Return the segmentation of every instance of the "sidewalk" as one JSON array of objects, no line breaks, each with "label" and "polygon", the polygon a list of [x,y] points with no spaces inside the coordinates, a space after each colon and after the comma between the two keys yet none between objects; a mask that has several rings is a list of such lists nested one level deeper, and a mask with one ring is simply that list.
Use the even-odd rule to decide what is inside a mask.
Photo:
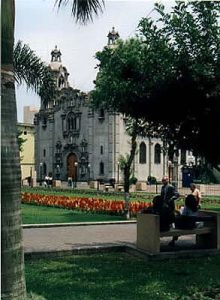
[{"label": "sidewalk", "polygon": [[[51,252],[79,251],[85,249],[99,249],[111,247],[128,246],[136,250],[136,223],[132,222],[118,222],[117,224],[105,223],[101,222],[96,225],[77,224],[77,223],[67,226],[59,224],[59,227],[31,228],[23,228],[24,244],[24,248],[25,254],[45,254]],[[161,241],[161,252],[176,252],[176,251],[193,249],[195,246],[195,237],[190,235],[191,236],[186,236],[180,237],[175,247],[171,248],[168,244],[171,238],[163,238]]]}]

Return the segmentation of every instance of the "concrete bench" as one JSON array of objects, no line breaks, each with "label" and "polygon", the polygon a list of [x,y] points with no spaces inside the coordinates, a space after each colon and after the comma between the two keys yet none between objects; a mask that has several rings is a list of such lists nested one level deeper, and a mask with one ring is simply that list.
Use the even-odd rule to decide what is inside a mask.
[{"label": "concrete bench", "polygon": [[114,191],[114,189],[112,185],[108,184],[104,184],[104,191],[108,192],[109,191]]},{"label": "concrete bench", "polygon": [[124,185],[122,184],[116,184],[115,187],[116,191],[120,192],[124,191]]},{"label": "concrete bench", "polygon": [[203,210],[204,215],[212,216],[212,220],[204,221],[204,226],[200,228],[190,229],[174,229],[172,228],[168,231],[164,231],[160,232],[160,219],[159,215],[138,213],[137,217],[137,248],[155,254],[160,252],[160,238],[165,237],[169,237],[189,235],[196,234],[196,246],[203,248],[213,248],[220,249],[220,213],[214,212],[204,212]]},{"label": "concrete bench", "polygon": [[61,180],[53,180],[52,182],[52,186],[55,187],[61,187]]}]

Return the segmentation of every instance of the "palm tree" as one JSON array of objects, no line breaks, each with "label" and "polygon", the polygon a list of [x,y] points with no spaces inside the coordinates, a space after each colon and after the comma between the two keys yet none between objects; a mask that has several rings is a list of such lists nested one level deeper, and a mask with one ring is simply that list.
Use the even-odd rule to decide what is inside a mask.
[{"label": "palm tree", "polygon": [[[2,133],[2,147],[1,151],[2,179],[2,265],[2,299],[23,299],[23,293],[25,293],[24,268],[23,259],[21,222],[20,211],[20,183],[21,179],[20,172],[19,148],[17,135],[16,108],[14,84],[14,78],[19,82],[25,81],[28,87],[32,88],[45,99],[49,99],[54,95],[55,85],[52,75],[48,68],[40,60],[28,46],[23,44],[19,40],[13,52],[13,64],[2,70]],[[41,86],[47,86],[47,89],[42,89]]]},{"label": "palm tree", "polygon": [[104,1],[102,0],[56,0],[55,3],[58,7],[59,8],[63,5],[67,5],[70,1],[71,3],[71,11],[73,16],[76,20],[76,22],[81,22],[79,23],[85,24],[89,21],[93,21],[93,15],[98,15],[98,13],[103,11]]},{"label": "palm tree", "polygon": [[[46,78],[45,73],[37,73],[45,77],[38,80],[34,73],[22,67],[26,60],[21,54],[18,60],[12,58],[14,54],[23,53],[18,51],[19,47],[14,51],[14,31],[15,9],[15,0],[2,0],[2,53],[1,76],[2,101],[1,108],[1,135],[2,139],[1,148],[1,183],[2,189],[1,220],[2,254],[2,264],[1,268],[2,272],[2,282],[1,297],[5,300],[22,300],[27,299],[24,271],[24,256],[22,244],[21,212],[20,207],[21,200],[20,197],[21,192],[20,187],[21,177],[19,155],[19,151],[17,139],[17,120],[14,66],[13,62],[22,68],[17,73],[18,80],[24,80],[37,91],[46,95],[48,91],[40,90],[40,85]],[[100,10],[102,1],[84,0],[74,0],[72,4],[72,12],[77,21],[85,22],[92,19],[93,13],[97,14],[98,10]],[[57,0],[58,6],[69,1],[66,0]],[[31,68],[37,65],[32,63]],[[18,63],[23,59],[22,63]],[[29,75],[25,73],[29,71]]]}]

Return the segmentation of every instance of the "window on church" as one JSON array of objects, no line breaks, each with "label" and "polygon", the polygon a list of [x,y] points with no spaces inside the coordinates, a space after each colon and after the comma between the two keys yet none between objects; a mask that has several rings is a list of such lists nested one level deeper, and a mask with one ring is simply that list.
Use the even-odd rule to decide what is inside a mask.
[{"label": "window on church", "polygon": [[76,130],[77,124],[76,118],[75,115],[71,114],[70,114],[67,119],[67,129],[70,130]]},{"label": "window on church", "polygon": [[42,124],[43,127],[45,128],[47,125],[47,118],[45,117],[43,117]]},{"label": "window on church", "polygon": [[160,144],[156,144],[154,150],[154,163],[156,164],[160,164],[161,162],[161,146]]},{"label": "window on church", "polygon": [[104,175],[104,163],[102,162],[100,162],[99,169],[99,173],[100,175]]},{"label": "window on church", "polygon": [[141,164],[145,164],[146,162],[146,144],[143,142],[141,142],[139,152],[139,163]]},{"label": "window on church", "polygon": [[64,81],[65,83],[64,78],[62,74],[59,78],[58,82],[58,86],[59,88],[64,87]]},{"label": "window on church", "polygon": [[43,149],[43,156],[46,157],[46,149]]},{"label": "window on church", "polygon": [[104,110],[102,107],[99,111],[99,119],[102,120],[103,120],[105,116],[104,111]]},{"label": "window on church", "polygon": [[103,146],[100,146],[100,154],[103,154],[104,152]]},{"label": "window on church", "polygon": [[75,127],[76,125],[76,130],[80,130],[80,117],[76,117],[75,120],[76,124]]}]

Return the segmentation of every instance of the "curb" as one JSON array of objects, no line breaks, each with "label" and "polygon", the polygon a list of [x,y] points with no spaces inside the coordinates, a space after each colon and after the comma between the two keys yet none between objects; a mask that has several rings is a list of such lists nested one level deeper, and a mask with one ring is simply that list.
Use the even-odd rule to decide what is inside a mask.
[{"label": "curb", "polygon": [[108,245],[102,245],[90,246],[84,245],[86,246],[77,247],[71,250],[61,250],[53,251],[55,250],[49,251],[42,251],[36,252],[38,251],[29,252],[25,252],[24,255],[25,259],[39,259],[43,258],[60,257],[74,255],[83,255],[99,253],[118,252],[126,252],[126,247],[128,246],[124,245],[106,244]]},{"label": "curb", "polygon": [[112,225],[119,224],[117,225],[124,224],[135,224],[138,222],[135,220],[128,220],[126,221],[109,221],[91,222],[85,222],[67,223],[57,223],[39,224],[23,224],[22,227],[23,229],[38,228],[43,228],[60,227],[77,226],[82,226],[99,225]]},{"label": "curb", "polygon": [[62,250],[42,251],[24,252],[24,256],[26,260],[49,258],[61,257],[75,255],[85,255],[101,253],[108,253],[123,252],[142,258],[146,259],[150,261],[159,260],[159,261],[163,260],[172,259],[191,258],[195,258],[207,256],[214,256],[220,254],[220,249],[193,249],[187,250],[173,251],[161,252],[157,254],[153,254],[136,248],[135,246],[127,244],[118,244],[120,245],[112,244],[107,244],[105,245],[100,245],[90,246],[86,245],[69,250]]}]

